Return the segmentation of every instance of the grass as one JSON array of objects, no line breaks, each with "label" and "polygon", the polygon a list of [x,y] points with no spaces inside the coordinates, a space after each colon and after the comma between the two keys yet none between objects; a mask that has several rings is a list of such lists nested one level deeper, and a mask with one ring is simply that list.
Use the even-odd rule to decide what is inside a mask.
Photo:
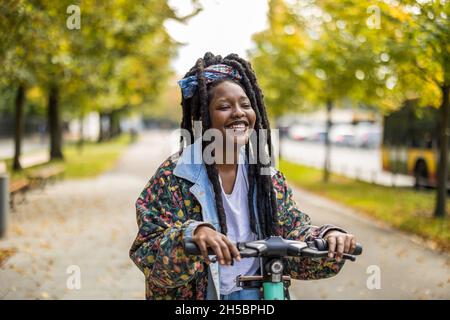
[{"label": "grass", "polygon": [[[419,236],[431,242],[436,248],[450,252],[450,220],[449,211],[447,211],[447,217],[438,219],[433,218],[433,213],[435,198],[435,193],[429,191],[417,192],[411,188],[396,188],[380,186],[354,180],[338,175],[332,174],[328,183],[322,182],[322,170],[308,167],[283,160],[280,160],[280,169],[285,175],[290,183],[353,208],[367,215],[387,223],[396,228]],[[447,210],[450,209],[450,201],[447,201]]]},{"label": "grass", "polygon": [[110,141],[102,143],[85,143],[81,152],[75,144],[66,146],[63,150],[65,158],[64,164],[65,166],[65,176],[68,178],[85,178],[94,177],[113,168],[125,148],[129,145],[130,141],[129,135],[123,135]]},{"label": "grass", "polygon": [[122,135],[109,141],[101,143],[89,142],[85,142],[81,150],[76,143],[68,143],[63,147],[64,161],[57,160],[44,164],[25,169],[19,172],[14,172],[11,170],[12,164],[12,159],[6,159],[7,168],[13,181],[26,177],[29,172],[36,169],[45,167],[54,164],[59,164],[64,166],[65,172],[65,178],[73,179],[88,178],[97,176],[113,168],[115,164],[124,150],[129,144],[131,140],[129,135]]}]

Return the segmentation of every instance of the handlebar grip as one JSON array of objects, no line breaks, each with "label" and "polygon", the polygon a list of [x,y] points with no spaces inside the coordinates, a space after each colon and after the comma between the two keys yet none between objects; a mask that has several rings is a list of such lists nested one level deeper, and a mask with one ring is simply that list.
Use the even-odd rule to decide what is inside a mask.
[{"label": "handlebar grip", "polygon": [[[184,243],[184,248],[186,255],[202,255],[202,254],[199,248],[195,242],[191,240],[185,240]],[[208,255],[215,255],[215,254],[212,248],[208,247]]]},{"label": "handlebar grip", "polygon": [[[328,251],[328,244],[326,240],[324,239],[319,238],[314,240],[314,244],[319,251]],[[354,252],[353,251],[352,255],[361,255],[363,250],[363,248],[361,244],[357,243]]]},{"label": "handlebar grip", "polygon": [[198,247],[195,242],[191,241],[184,241],[184,249],[186,254],[189,255],[200,255],[201,253]]},{"label": "handlebar grip", "polygon": [[357,243],[354,251],[352,254],[353,255],[361,255],[363,251],[363,248],[361,244]]}]

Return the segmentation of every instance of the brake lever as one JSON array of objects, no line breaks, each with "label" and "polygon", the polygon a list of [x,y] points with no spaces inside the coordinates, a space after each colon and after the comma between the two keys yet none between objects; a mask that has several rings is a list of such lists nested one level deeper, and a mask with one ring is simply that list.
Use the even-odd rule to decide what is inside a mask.
[{"label": "brake lever", "polygon": [[[304,256],[315,258],[323,258],[328,256],[328,251],[318,251],[313,249],[307,248],[309,249],[304,249],[302,252]],[[342,256],[343,259],[349,260],[354,262],[355,260],[356,262],[356,256],[351,254],[344,253]]]},{"label": "brake lever", "polygon": [[[356,260],[356,256],[351,254],[343,253],[342,255],[342,259],[349,260],[353,262],[357,261]],[[327,256],[328,254],[328,252],[326,251],[323,252],[327,252]]]},{"label": "brake lever", "polygon": [[[257,257],[258,253],[256,250],[249,248],[244,248],[246,249],[241,249],[240,252],[241,257],[244,258]],[[211,258],[210,259],[211,263],[214,263],[218,261],[216,255],[215,255]],[[234,259],[232,259],[231,265],[234,265]]]}]

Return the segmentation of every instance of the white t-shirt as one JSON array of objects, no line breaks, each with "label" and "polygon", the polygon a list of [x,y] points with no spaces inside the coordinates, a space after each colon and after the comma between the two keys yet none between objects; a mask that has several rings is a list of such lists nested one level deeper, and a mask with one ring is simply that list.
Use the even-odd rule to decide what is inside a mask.
[{"label": "white t-shirt", "polygon": [[[236,180],[231,194],[226,194],[222,188],[222,200],[227,222],[227,237],[234,243],[240,242],[253,241],[258,238],[252,231],[250,225],[250,220],[248,206],[248,178],[246,172],[245,164],[238,164],[238,170]],[[236,286],[236,277],[240,275],[255,275],[259,267],[259,259],[255,258],[242,258],[240,262],[234,260],[234,265],[230,266],[219,265],[221,294],[225,295],[243,289]],[[222,187],[222,182],[219,174],[219,180]]]}]

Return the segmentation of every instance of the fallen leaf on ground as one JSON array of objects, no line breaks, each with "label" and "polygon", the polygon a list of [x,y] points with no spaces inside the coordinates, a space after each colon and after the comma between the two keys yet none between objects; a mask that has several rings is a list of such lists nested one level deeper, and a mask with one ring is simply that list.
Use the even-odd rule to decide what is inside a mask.
[{"label": "fallen leaf on ground", "polygon": [[18,251],[14,248],[8,248],[4,249],[0,249],[0,268],[5,263],[7,259],[16,253]]},{"label": "fallen leaf on ground", "polygon": [[26,271],[22,268],[18,267],[14,265],[10,267],[12,268],[11,269],[15,271],[15,272],[21,274],[22,276],[25,272]]},{"label": "fallen leaf on ground", "polygon": [[12,232],[13,232],[17,235],[20,236],[24,234],[24,233],[23,229],[19,226],[14,226],[11,228]]},{"label": "fallen leaf on ground", "polygon": [[399,249],[401,250],[397,251],[397,253],[396,253],[399,258],[401,258],[407,256],[407,250],[405,249]]},{"label": "fallen leaf on ground", "polygon": [[48,241],[42,240],[40,242],[40,247],[46,249],[51,249],[51,245]]}]

